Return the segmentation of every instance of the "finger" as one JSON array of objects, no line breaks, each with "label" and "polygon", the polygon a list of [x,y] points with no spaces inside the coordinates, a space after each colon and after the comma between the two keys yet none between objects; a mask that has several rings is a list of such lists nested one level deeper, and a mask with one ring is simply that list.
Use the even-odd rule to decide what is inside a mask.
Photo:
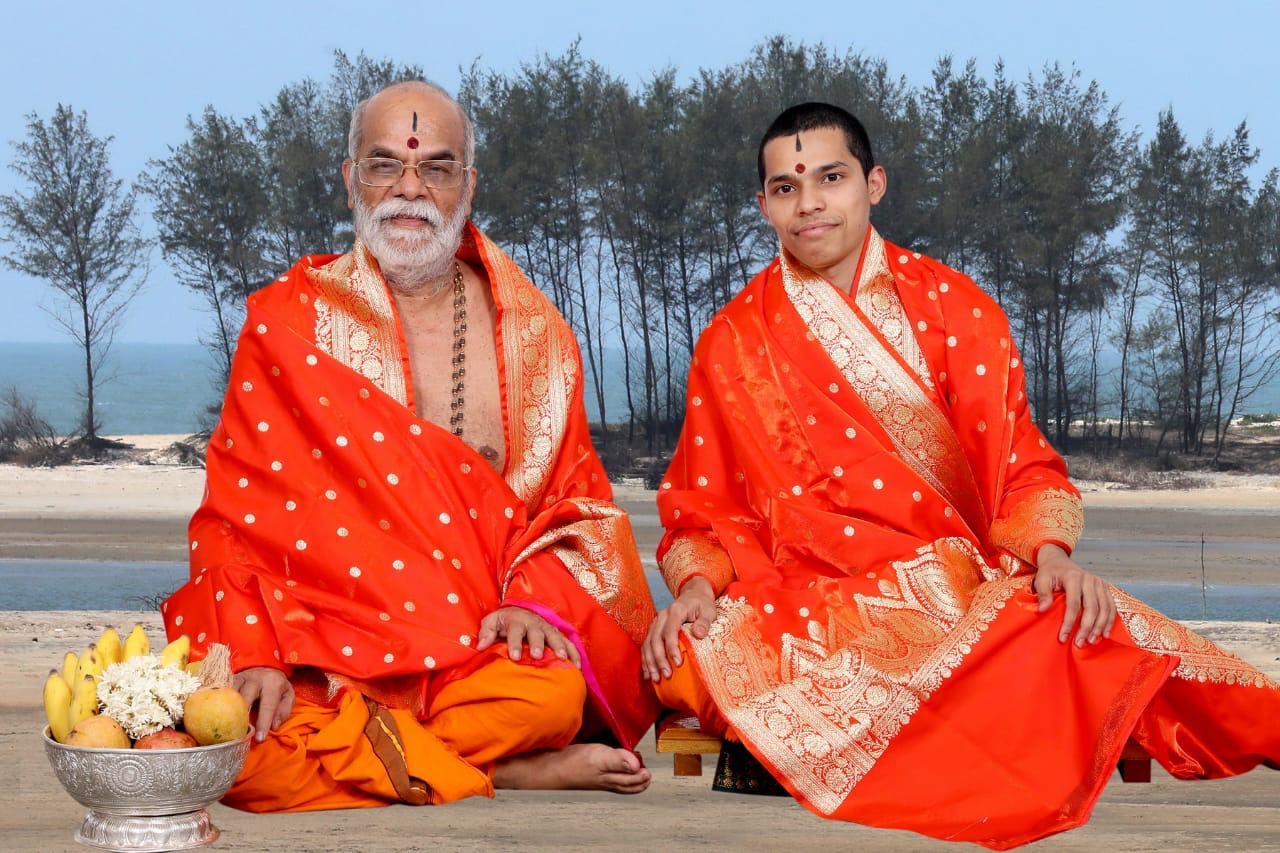
[{"label": "finger", "polygon": [[536,660],[541,660],[549,638],[548,626],[534,624],[527,628],[525,636],[525,643],[528,647],[532,658]]},{"label": "finger", "polygon": [[576,647],[561,631],[549,625],[546,634],[546,644],[556,655],[559,659],[570,662],[580,668],[580,656]]},{"label": "finger", "polygon": [[1095,579],[1093,586],[1098,605],[1098,609],[1093,628],[1090,635],[1090,642],[1096,643],[1101,637],[1109,637],[1116,613],[1114,600],[1108,585],[1100,579]]},{"label": "finger", "polygon": [[476,651],[483,651],[492,645],[499,635],[500,621],[497,611],[482,618],[477,635]]},{"label": "finger", "polygon": [[1079,616],[1081,608],[1081,597],[1082,593],[1079,578],[1068,578],[1064,584],[1066,606],[1062,625],[1059,634],[1059,642],[1066,642]]},{"label": "finger", "polygon": [[698,615],[692,626],[691,631],[694,637],[701,639],[705,638],[708,634],[712,623],[714,619],[714,611],[709,612],[700,610]]},{"label": "finger", "polygon": [[274,694],[263,693],[260,698],[257,720],[260,724],[255,736],[256,742],[263,742],[266,738],[269,730],[276,727],[276,712],[278,703],[277,698]]},{"label": "finger", "polygon": [[506,626],[506,633],[509,655],[511,660],[516,661],[520,660],[524,641],[526,633],[526,629],[523,623],[517,621]]},{"label": "finger", "polygon": [[1033,588],[1038,598],[1038,612],[1042,613],[1048,610],[1052,604],[1054,582],[1047,572],[1038,571],[1033,580]]},{"label": "finger", "polygon": [[662,627],[665,620],[665,614],[659,612],[642,646],[642,671],[645,677],[654,682],[658,681],[661,677],[660,662],[666,657],[663,648]]},{"label": "finger", "polygon": [[671,674],[670,666],[680,666],[682,662],[679,639],[680,629],[685,620],[671,619],[663,628],[663,644],[665,652],[665,660],[661,662],[663,675],[669,677]]},{"label": "finger", "polygon": [[1091,583],[1081,589],[1081,610],[1080,623],[1076,633],[1076,646],[1081,647],[1088,641],[1092,641],[1096,638],[1101,606],[1096,589]]},{"label": "finger", "polygon": [[285,692],[278,707],[273,724],[273,728],[279,728],[288,718],[291,714],[295,699],[295,693],[290,683],[286,688]]},{"label": "finger", "polygon": [[260,693],[260,682],[256,679],[249,678],[241,674],[237,674],[234,679],[235,685],[248,706],[253,707],[254,703],[258,700]]},{"label": "finger", "polygon": [[1102,632],[1104,637],[1109,638],[1111,637],[1112,630],[1118,617],[1118,610],[1114,596],[1108,586],[1106,593],[1105,605],[1106,605],[1106,614],[1105,624]]}]

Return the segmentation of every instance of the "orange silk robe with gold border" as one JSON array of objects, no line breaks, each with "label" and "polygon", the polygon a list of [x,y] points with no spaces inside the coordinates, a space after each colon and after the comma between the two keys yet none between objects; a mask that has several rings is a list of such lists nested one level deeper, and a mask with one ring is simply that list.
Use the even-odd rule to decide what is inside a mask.
[{"label": "orange silk robe with gold border", "polygon": [[870,230],[852,299],[785,255],[775,260],[714,318],[698,343],[690,373],[685,425],[658,501],[666,535],[658,556],[673,594],[694,574],[709,578],[718,595],[718,617],[705,640],[686,639],[701,681],[724,720],[795,797],[820,815],[1004,848],[1083,823],[1131,734],[1177,776],[1219,776],[1280,760],[1280,688],[1260,673],[1119,591],[1122,618],[1111,640],[1081,649],[1056,641],[1064,605],[1037,615],[1030,561],[1044,542],[1074,549],[1083,523],[1082,506],[1060,459],[1029,418],[1022,366],[1003,313],[971,280],[941,264],[890,245]]},{"label": "orange silk robe with gold border", "polygon": [[327,685],[330,700],[349,687],[389,707],[422,714],[443,686],[475,669],[506,646],[479,653],[473,648],[481,619],[504,604],[527,607],[557,626],[580,650],[588,695],[582,738],[606,737],[632,748],[656,716],[656,704],[640,678],[639,645],[654,613],[628,519],[613,502],[607,477],[591,445],[582,397],[582,367],[574,335],[549,301],[498,247],[469,224],[459,258],[484,267],[497,307],[496,334],[507,464],[501,475],[458,437],[414,415],[407,351],[391,294],[361,245],[345,256],[308,256],[275,283],[252,295],[219,425],[208,443],[206,497],[190,523],[191,579],[161,606],[169,635],[190,634],[196,658],[213,641],[230,645],[234,669],[269,665]]}]

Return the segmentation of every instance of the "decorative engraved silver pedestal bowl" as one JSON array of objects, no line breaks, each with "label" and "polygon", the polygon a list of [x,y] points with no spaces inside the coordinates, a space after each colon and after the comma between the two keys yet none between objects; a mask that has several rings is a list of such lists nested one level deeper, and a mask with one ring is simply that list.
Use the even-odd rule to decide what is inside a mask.
[{"label": "decorative engraved silver pedestal bowl", "polygon": [[205,807],[219,800],[231,786],[246,760],[253,732],[236,741],[202,747],[171,749],[86,748],[61,744],[50,738],[48,728],[42,732],[46,755],[57,778],[71,797],[89,810],[74,837],[79,844],[106,850],[136,853],[190,849],[211,844],[220,834]]}]

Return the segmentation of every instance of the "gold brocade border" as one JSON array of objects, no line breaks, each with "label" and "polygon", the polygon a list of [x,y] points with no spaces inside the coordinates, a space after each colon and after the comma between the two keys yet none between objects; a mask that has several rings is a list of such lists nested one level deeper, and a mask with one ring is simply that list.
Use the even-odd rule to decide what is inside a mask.
[{"label": "gold brocade border", "polygon": [[873,229],[869,233],[864,263],[854,294],[855,302],[872,324],[895,349],[926,386],[932,389],[934,385],[928,364],[910,325],[910,320],[897,294],[892,275],[888,267],[883,238]]},{"label": "gold brocade border", "polygon": [[1280,685],[1252,666],[1118,588],[1112,587],[1119,614],[1129,632],[1139,647],[1158,654],[1177,655],[1181,661],[1171,676],[1192,681],[1280,690]]},{"label": "gold brocade border", "polygon": [[993,521],[990,531],[992,543],[1029,562],[1034,562],[1037,548],[1049,541],[1062,541],[1070,551],[1075,551],[1084,526],[1084,512],[1082,502],[1078,496],[1064,489],[1048,489],[1016,504],[1007,516]]},{"label": "gold brocade border", "polygon": [[[555,315],[547,298],[534,286],[498,246],[474,228],[477,247],[489,270],[494,298],[502,311],[499,334],[505,358],[507,407],[510,429],[507,468],[505,474],[508,484],[532,511],[539,508],[533,505],[544,492],[568,424],[568,401],[575,397],[574,389],[580,378],[575,360],[557,332],[562,321]],[[547,504],[564,496],[547,495]]]},{"label": "gold brocade border", "polygon": [[917,379],[896,359],[841,296],[824,280],[801,267],[793,266],[784,252],[780,262],[785,290],[795,309],[851,387],[860,396],[906,462],[961,512],[962,517],[971,521],[985,518],[977,486],[955,432],[946,418],[922,388]]},{"label": "gold brocade border", "polygon": [[682,532],[673,539],[660,564],[660,570],[664,580],[673,595],[678,595],[684,584],[694,576],[705,576],[717,594],[725,590],[734,577],[734,571],[731,560],[725,550],[708,533],[690,530]]},{"label": "gold brocade border", "polygon": [[390,396],[406,406],[409,398],[397,331],[397,320],[390,294],[379,272],[372,267],[366,248],[357,240],[352,250],[323,267],[307,269],[307,277],[318,292],[313,306],[316,314],[315,339],[317,348],[364,376]]},{"label": "gold brocade border", "polygon": [[[566,500],[583,516],[581,520],[554,528],[526,545],[513,560],[502,582],[501,594],[504,599],[517,567],[532,555],[544,550],[556,556],[575,580],[623,629],[638,644],[643,641],[653,618],[653,604],[639,564],[626,556],[636,553],[635,541],[625,512],[612,503],[592,498],[580,497]],[[634,567],[636,576],[628,576],[627,567]]]},{"label": "gold brocade border", "polygon": [[[961,608],[952,593],[943,592],[938,599],[857,596],[858,608],[831,606],[827,626],[810,619],[807,638],[784,635],[781,648],[775,650],[760,632],[761,616],[744,598],[718,600],[718,616],[705,640],[690,639],[704,682],[729,722],[820,812],[829,815],[841,805],[923,703],[953,674],[1009,599],[1030,582],[1022,577],[979,584],[966,608]],[[982,560],[966,540],[949,540],[923,547],[915,560],[892,564],[900,590],[930,591],[937,584],[912,580],[918,575],[951,576],[946,563],[956,549],[968,549],[970,559]]]}]

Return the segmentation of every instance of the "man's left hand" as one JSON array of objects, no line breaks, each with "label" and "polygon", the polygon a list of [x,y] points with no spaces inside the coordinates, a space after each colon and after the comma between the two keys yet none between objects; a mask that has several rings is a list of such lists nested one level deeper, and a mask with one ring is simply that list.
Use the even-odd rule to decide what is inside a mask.
[{"label": "man's left hand", "polygon": [[517,606],[503,606],[481,620],[476,649],[482,651],[490,647],[500,638],[506,638],[510,660],[519,661],[523,652],[523,646],[527,644],[532,658],[540,661],[546,649],[550,649],[559,659],[569,661],[580,669],[581,663],[578,650],[559,630],[536,613]]},{"label": "man's left hand", "polygon": [[1086,571],[1073,561],[1060,546],[1045,543],[1036,554],[1038,566],[1032,587],[1039,598],[1039,611],[1044,612],[1051,607],[1054,591],[1065,592],[1066,609],[1059,635],[1060,642],[1066,642],[1078,618],[1079,626],[1076,632],[1076,645],[1081,647],[1087,642],[1093,644],[1103,637],[1109,637],[1117,614],[1115,602],[1109,586],[1100,578]]}]

